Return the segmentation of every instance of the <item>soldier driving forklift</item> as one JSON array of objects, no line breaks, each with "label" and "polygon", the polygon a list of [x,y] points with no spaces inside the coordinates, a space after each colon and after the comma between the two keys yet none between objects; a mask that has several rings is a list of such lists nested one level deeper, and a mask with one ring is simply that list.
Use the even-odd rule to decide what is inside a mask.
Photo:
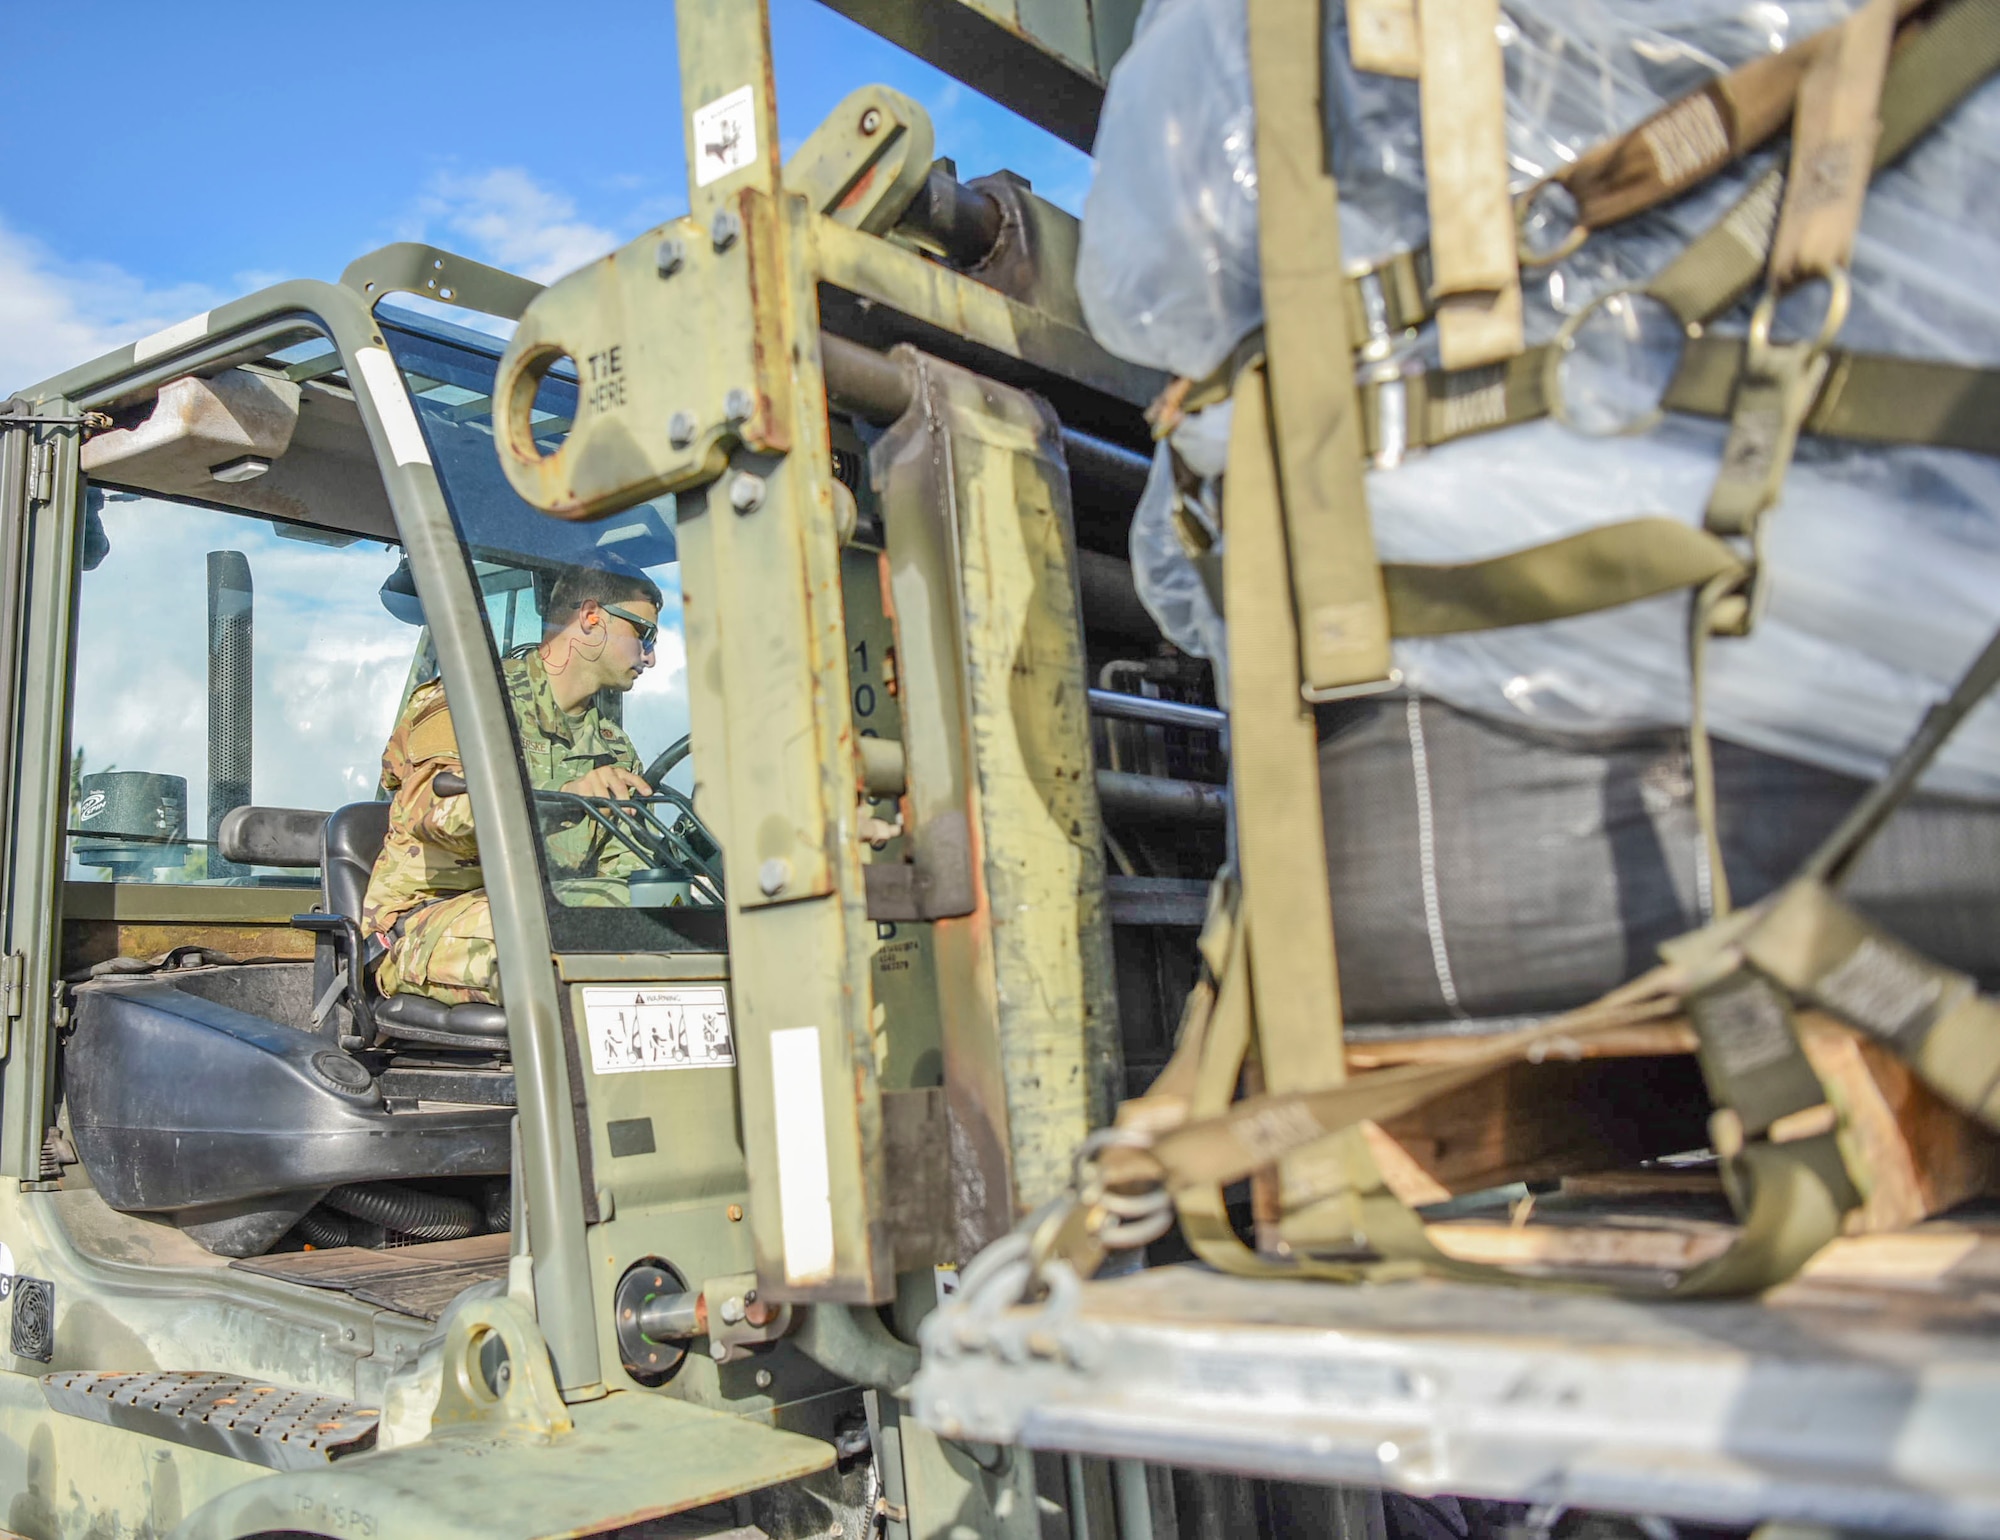
[{"label": "soldier driving forklift", "polygon": [[[1563,365],[1424,369],[1383,349],[1432,322],[1427,256],[1346,273],[1330,170],[1311,154],[1336,99],[1317,7],[1253,0],[1259,176],[1230,182],[1271,251],[1270,320],[1204,380],[1128,364],[1092,340],[1076,290],[1077,224],[1008,173],[961,184],[919,106],[882,86],[856,90],[782,165],[764,5],[676,8],[690,209],[550,287],[409,243],[219,307],[32,388],[0,412],[0,731],[19,786],[5,813],[0,1228],[12,1361],[0,1378],[0,1525],[27,1535],[558,1536],[604,1533],[969,1536],[1556,1531],[1566,1495],[1739,1519],[1836,1513],[1849,1468],[1895,1522],[1981,1533],[1979,1382],[1924,1424],[1944,1463],[1891,1470],[1881,1431],[1814,1444],[1819,1335],[1844,1374],[1878,1345],[1726,1317],[1788,1389],[1740,1454],[1726,1394],[1708,1486],[1592,1455],[1601,1373],[1529,1304],[1509,1316],[1528,1349],[1479,1336],[1496,1305],[1410,1282],[1489,1163],[1395,1124],[1397,1088],[1455,1089],[1532,1051],[1446,943],[1437,832],[1485,767],[1561,762],[1604,823],[1614,774],[1396,694],[1392,648],[1694,589],[1719,631],[1756,620],[1740,540],[1656,518],[1462,566],[1378,560],[1361,478],[1411,447],[1543,417]],[[1614,972],[1610,1002],[1546,1030],[1653,1044],[1616,1096],[1587,1052],[1567,1065],[1601,1119],[1579,1142],[1621,1168],[1712,1147],[1751,1219],[1656,1292],[1785,1277],[1880,1193],[1797,1043],[1724,935],[1702,1019],[1739,1027],[1769,1115],[1705,1123],[1701,1070],[1665,985],[1624,996],[1630,935],[1563,950]],[[1072,6],[1060,46],[971,6],[940,31],[893,7],[853,7],[1083,141],[1131,8]],[[1664,938],[1728,908],[1716,778],[1815,789],[1829,825],[1882,819],[1923,764],[1869,799],[1698,738],[1687,788],[1645,766],[1631,800],[1697,861],[1649,879]],[[1410,893],[1341,912],[1418,1004],[1344,1043],[1328,894],[1408,825]],[[1136,593],[1127,531],[1150,474],[1190,611],[1229,609],[1229,718],[1208,665],[1167,645]],[[1575,1317],[1664,1377],[1714,1320],[1598,1300]],[[1839,935],[1952,1004],[1940,1043],[1981,1066],[1974,995],[1855,922]],[[1989,1358],[1955,1317],[1897,1338],[1885,1417],[1920,1401],[1944,1330],[1969,1377]],[[1905,146],[1974,82],[1961,32],[1896,55],[1935,90],[1895,120]],[[1230,553],[1218,560],[1214,458],[1152,442],[1229,393]],[[1726,412],[1738,356],[1687,326],[1694,411]],[[1797,431],[1828,380],[1903,378],[1866,356],[1816,357],[1782,403]],[[160,679],[103,667],[142,575]],[[1454,350],[1520,304],[1517,262],[1513,287],[1443,295]],[[1115,1250],[1170,1258],[1174,1216],[1213,1267],[1083,1281]],[[1339,759],[1393,783],[1396,826],[1358,811],[1335,832]],[[206,672],[208,743],[131,728]],[[1926,807],[1948,844],[1992,837],[1983,812]],[[1500,1506],[1383,1500],[1461,1477]],[[1987,0],[1938,7],[1991,53]],[[1752,78],[1795,82],[1819,48],[1765,59]],[[1448,1014],[1452,1028],[1402,1063],[1394,1037]],[[1575,1005],[1532,969],[1522,1014]],[[1760,1487],[1766,1422],[1800,1432]],[[1506,1439],[1533,1417],[1557,1463]],[[1617,1384],[1614,1411],[1674,1400]],[[1893,1506],[1936,1474],[1936,1505]],[[1374,1313],[1387,1344],[1347,1350]]]}]

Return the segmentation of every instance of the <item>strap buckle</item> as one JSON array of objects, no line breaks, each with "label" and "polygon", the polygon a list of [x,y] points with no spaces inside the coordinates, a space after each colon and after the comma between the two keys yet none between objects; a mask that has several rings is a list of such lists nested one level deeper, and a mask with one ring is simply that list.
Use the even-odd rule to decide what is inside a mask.
[{"label": "strap buckle", "polygon": [[1742,375],[1738,383],[1717,481],[1704,517],[1708,528],[1718,534],[1752,535],[1762,514],[1778,500],[1803,426],[1826,379],[1829,363],[1828,347],[1846,320],[1851,300],[1851,282],[1844,266],[1805,276],[1804,283],[1822,279],[1828,286],[1828,303],[1814,337],[1778,342],[1771,336],[1780,298],[1800,284],[1772,285],[1761,295],[1751,318]]}]

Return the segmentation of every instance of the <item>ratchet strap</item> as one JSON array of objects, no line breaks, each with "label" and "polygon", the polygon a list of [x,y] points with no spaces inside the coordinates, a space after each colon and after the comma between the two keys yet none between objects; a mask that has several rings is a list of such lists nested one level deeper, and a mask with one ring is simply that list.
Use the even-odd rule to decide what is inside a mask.
[{"label": "ratchet strap", "polygon": [[1259,176],[1258,222],[1268,368],[1279,410],[1261,414],[1274,458],[1274,497],[1281,521],[1286,563],[1259,602],[1289,590],[1296,615],[1296,674],[1309,698],[1322,699],[1384,687],[1392,676],[1387,608],[1366,501],[1361,430],[1343,296],[1337,187],[1325,162],[1319,109],[1322,61],[1319,7],[1304,0],[1251,0],[1248,14]]}]

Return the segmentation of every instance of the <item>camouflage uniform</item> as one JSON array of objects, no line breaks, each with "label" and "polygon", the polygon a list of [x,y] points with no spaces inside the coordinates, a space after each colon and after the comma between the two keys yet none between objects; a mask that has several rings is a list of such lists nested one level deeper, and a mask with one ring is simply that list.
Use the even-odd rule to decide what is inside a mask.
[{"label": "camouflage uniform", "polygon": [[[442,797],[433,788],[437,773],[463,771],[441,680],[412,692],[383,755],[383,785],[393,795],[387,837],[372,872],[362,914],[363,933],[383,940],[387,948],[376,977],[381,994],[416,993],[453,1003],[498,999],[497,954],[468,796]],[[603,765],[619,765],[637,774],[642,767],[630,738],[591,704],[573,716],[558,705],[538,653],[503,661],[503,682],[513,710],[530,783],[539,790],[554,790]],[[544,820],[544,855],[551,879],[566,903],[609,904],[624,902],[624,877],[645,863],[589,821],[576,819],[559,828]]]}]

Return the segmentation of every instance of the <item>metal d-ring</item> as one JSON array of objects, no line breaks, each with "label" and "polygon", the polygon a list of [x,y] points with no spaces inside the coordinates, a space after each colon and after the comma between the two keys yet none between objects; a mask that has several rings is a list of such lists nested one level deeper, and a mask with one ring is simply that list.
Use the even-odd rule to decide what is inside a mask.
[{"label": "metal d-ring", "polygon": [[[1662,420],[1665,414],[1665,392],[1649,412],[1609,430],[1593,429],[1575,421],[1569,413],[1562,386],[1561,367],[1574,350],[1577,334],[1594,313],[1618,298],[1651,299],[1661,304],[1667,303],[1643,288],[1625,287],[1599,294],[1578,310],[1567,316],[1546,350],[1542,364],[1542,391],[1550,415],[1568,429],[1588,437],[1612,437],[1631,436],[1646,432]],[[1697,327],[1683,320],[1682,346],[1699,332]]]},{"label": "metal d-ring", "polygon": [[1525,233],[1526,223],[1543,193],[1552,187],[1559,189],[1574,205],[1575,199],[1562,182],[1552,176],[1544,178],[1521,193],[1515,201],[1517,259],[1522,267],[1546,267],[1558,262],[1580,249],[1593,231],[1582,220],[1578,211],[1562,241],[1553,250],[1539,251],[1529,247]]},{"label": "metal d-ring", "polygon": [[1808,346],[1808,351],[1816,353],[1827,349],[1843,327],[1851,305],[1851,280],[1846,266],[1836,265],[1823,271],[1802,274],[1781,284],[1774,283],[1765,289],[1753,310],[1749,325],[1747,362],[1766,354],[1773,346],[1771,334],[1777,304],[1784,295],[1811,282],[1824,281],[1829,287],[1828,303],[1817,336]]}]

